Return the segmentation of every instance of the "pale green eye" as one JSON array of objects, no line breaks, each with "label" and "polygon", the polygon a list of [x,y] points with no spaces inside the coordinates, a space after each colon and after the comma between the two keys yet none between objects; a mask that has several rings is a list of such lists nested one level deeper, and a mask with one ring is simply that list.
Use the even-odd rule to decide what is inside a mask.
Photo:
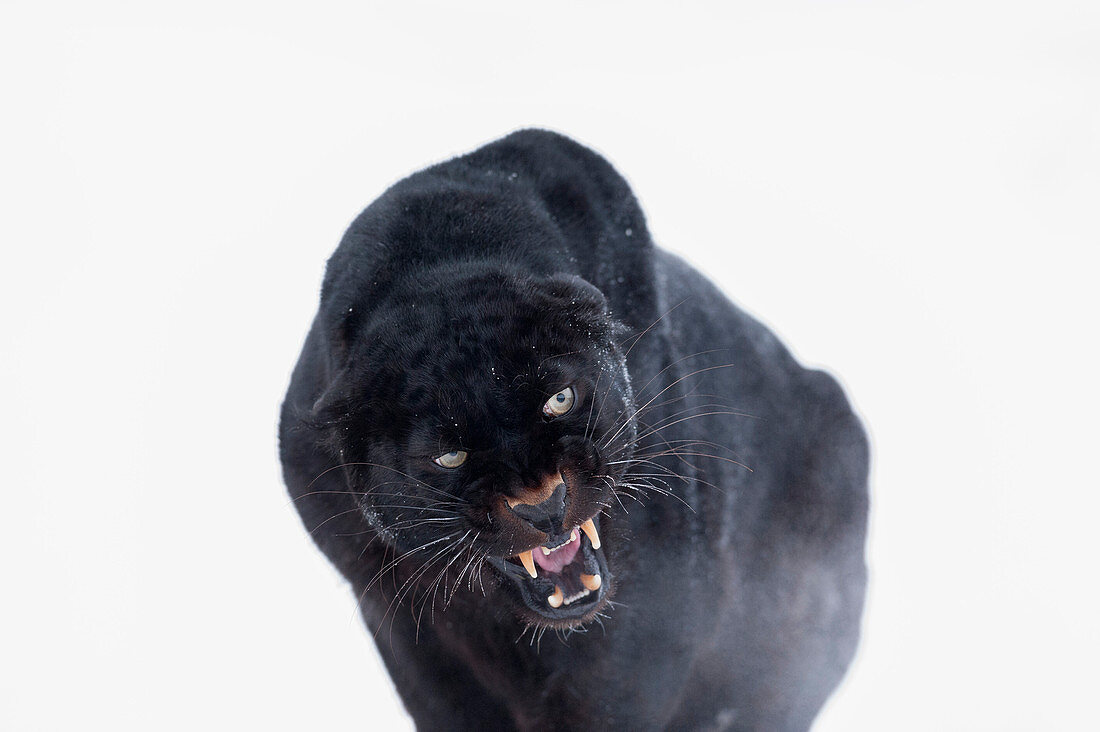
[{"label": "pale green eye", "polygon": [[462,465],[466,460],[468,455],[466,451],[457,450],[439,456],[433,459],[433,462],[442,467],[450,469],[456,468]]},{"label": "pale green eye", "polygon": [[575,390],[571,387],[567,387],[554,395],[542,406],[542,411],[545,416],[553,418],[561,416],[567,413],[573,408],[576,398]]}]

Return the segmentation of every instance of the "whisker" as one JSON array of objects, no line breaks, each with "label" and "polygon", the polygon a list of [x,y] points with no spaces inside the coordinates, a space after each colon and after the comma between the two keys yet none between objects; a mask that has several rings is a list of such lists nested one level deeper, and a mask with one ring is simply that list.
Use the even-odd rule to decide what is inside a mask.
[{"label": "whisker", "polygon": [[[589,434],[589,430],[592,420],[592,416],[596,401],[594,396],[590,405],[590,409],[583,436],[587,441]],[[602,379],[604,371],[601,369],[597,377],[596,383],[593,388],[593,394],[598,393],[600,380]],[[598,414],[597,416],[597,422],[598,420]]]},{"label": "whisker", "polygon": [[[406,579],[383,615],[383,619],[379,626],[379,631],[386,617],[390,615],[390,611],[399,607],[402,598],[414,589],[419,579],[427,573],[433,565],[451,549],[453,545],[447,545],[438,551],[431,559],[426,561]],[[470,532],[468,531],[454,543],[459,544]],[[455,535],[453,534],[443,538],[447,540],[453,539]],[[393,626],[393,617],[391,617],[391,634]]]},{"label": "whisker", "polygon": [[629,354],[632,348],[663,319],[674,311],[691,297],[686,297],[663,313],[646,328],[636,336],[630,336],[623,341],[620,346],[633,339],[633,343],[628,347],[624,357]]},{"label": "whisker", "polygon": [[678,450],[669,450],[665,454],[677,456],[685,455],[688,456],[696,456],[714,459],[733,464],[743,468],[751,472],[755,472],[751,467],[741,462],[722,456],[714,455],[709,453],[695,452],[682,452]]},{"label": "whisker", "polygon": [[[702,368],[680,377],[668,385],[647,402],[641,409],[646,408],[654,400],[663,394],[677,384],[688,378],[707,372],[715,370],[733,367],[734,363],[725,364]],[[604,448],[615,440],[625,427],[627,423],[618,429],[614,435],[603,444]]]},{"label": "whisker", "polygon": [[701,356],[722,351],[728,351],[733,349],[727,348],[710,349],[690,354],[682,357],[670,363],[654,374],[638,392],[639,397],[648,388],[650,384],[662,374],[675,366],[680,364],[687,360]]},{"label": "whisker", "polygon": [[461,500],[459,497],[430,485],[420,480],[401,471],[386,465],[376,463],[359,461],[360,462],[348,462],[333,466],[323,471],[306,486],[307,490],[313,486],[321,477],[335,470],[347,467],[365,466],[378,468],[392,471],[412,481],[425,489],[457,500]]},{"label": "whisker", "polygon": [[[624,482],[620,482],[618,485],[624,488],[633,489],[639,491],[644,495],[650,490],[662,495],[666,495],[679,501],[695,514],[695,508],[682,498],[671,491],[659,488],[648,483],[644,487],[634,483]],[[630,495],[629,493],[624,495]]]},{"label": "whisker", "polygon": [[359,512],[360,510],[358,506],[354,508],[339,512],[327,518],[308,531],[311,535],[313,534],[327,523],[341,516],[351,513]]},{"label": "whisker", "polygon": [[[445,557],[450,548],[446,545],[410,575],[400,587],[384,613],[378,629],[379,632],[387,617],[390,619],[391,644],[392,640],[393,621],[396,617],[396,612],[405,596],[415,588],[416,584],[441,558]],[[394,615],[390,614],[392,609]]]},{"label": "whisker", "polygon": [[[700,446],[711,447],[729,452],[733,456],[739,458],[740,456],[731,448],[725,445],[701,439],[668,439],[662,436],[661,441],[663,445],[670,446],[677,445],[680,447],[693,447]],[[638,445],[643,451],[636,451],[636,454],[644,454],[644,450],[656,447],[658,445]]]},{"label": "whisker", "polygon": [[[431,617],[434,623],[435,601],[441,580],[445,577],[447,571],[462,555],[462,551],[460,550],[455,552],[454,556],[446,563],[424,593],[424,599],[421,605],[420,613],[417,617],[416,622],[416,640],[418,640],[419,634],[420,620],[428,603],[428,597],[430,592],[432,610]],[[469,534],[469,530],[464,536],[455,542],[456,548]],[[444,582],[444,600],[446,605],[446,586]]]},{"label": "whisker", "polygon": [[722,415],[729,415],[744,416],[743,414],[733,411],[724,410],[720,411],[714,411],[695,414],[680,418],[666,424],[662,424],[658,427],[648,427],[646,432],[639,435],[637,439],[644,439],[653,434],[655,434],[674,425],[691,420],[709,416]]},{"label": "whisker", "polygon": [[364,592],[370,588],[385,572],[394,567],[401,561],[414,554],[430,546],[453,539],[455,535],[451,534],[443,537],[441,537],[414,548],[385,564],[364,588]]}]

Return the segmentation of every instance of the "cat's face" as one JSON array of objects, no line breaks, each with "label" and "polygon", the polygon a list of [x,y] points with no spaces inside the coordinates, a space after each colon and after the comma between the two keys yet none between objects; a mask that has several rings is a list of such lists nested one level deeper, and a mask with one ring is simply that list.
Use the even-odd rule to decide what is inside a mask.
[{"label": "cat's face", "polygon": [[346,332],[348,360],[338,384],[318,405],[331,427],[331,441],[347,471],[349,488],[358,495],[363,521],[389,545],[389,557],[400,557],[418,572],[405,590],[410,598],[434,589],[442,603],[456,591],[486,592],[507,605],[526,623],[566,627],[589,621],[606,604],[616,582],[600,533],[601,513],[615,502],[614,490],[635,437],[634,406],[624,357],[615,341],[624,334],[613,323],[601,293],[578,278],[531,279],[502,274],[442,275],[421,280],[387,298],[387,305]]}]

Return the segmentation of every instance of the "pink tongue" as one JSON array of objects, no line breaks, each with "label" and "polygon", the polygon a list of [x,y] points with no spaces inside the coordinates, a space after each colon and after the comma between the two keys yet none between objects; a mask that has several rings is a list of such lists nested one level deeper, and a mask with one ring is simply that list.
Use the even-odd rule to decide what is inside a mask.
[{"label": "pink tongue", "polygon": [[551,573],[560,573],[561,569],[571,563],[575,557],[580,547],[580,537],[578,532],[576,538],[547,555],[543,554],[541,547],[536,547],[533,551],[533,558],[539,567]]}]

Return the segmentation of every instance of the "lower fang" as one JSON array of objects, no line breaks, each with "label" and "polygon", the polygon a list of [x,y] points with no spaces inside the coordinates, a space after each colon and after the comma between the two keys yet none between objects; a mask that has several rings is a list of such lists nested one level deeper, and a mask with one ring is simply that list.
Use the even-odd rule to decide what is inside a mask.
[{"label": "lower fang", "polygon": [[555,586],[555,592],[547,598],[547,602],[551,607],[556,608],[560,607],[563,603],[564,597],[563,593],[560,587]]},{"label": "lower fang", "polygon": [[581,581],[585,588],[591,591],[598,590],[602,584],[602,580],[600,575],[596,574],[595,575],[581,574]]}]

